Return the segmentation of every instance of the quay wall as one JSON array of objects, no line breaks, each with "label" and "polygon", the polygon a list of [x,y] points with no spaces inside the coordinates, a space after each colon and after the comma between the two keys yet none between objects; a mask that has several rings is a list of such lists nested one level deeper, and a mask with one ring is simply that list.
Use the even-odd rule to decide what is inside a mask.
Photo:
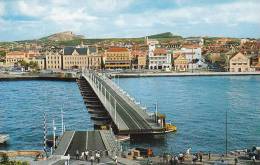
[{"label": "quay wall", "polygon": [[10,151],[0,150],[0,155],[1,157],[4,153],[5,154],[9,157],[13,157],[24,156],[30,156],[35,157],[35,156],[43,154],[43,151],[41,150],[16,150],[12,151],[12,150]]},{"label": "quay wall", "polygon": [[38,75],[33,76],[27,75],[4,75],[0,74],[0,81],[17,81],[21,80],[19,81],[30,80],[41,80],[58,81],[76,81],[76,77],[66,77],[54,75],[46,75],[42,76]]},{"label": "quay wall", "polygon": [[147,77],[178,77],[195,76],[248,76],[259,75],[260,77],[260,72],[203,72],[189,73],[185,72],[181,73],[171,72],[163,72],[157,73],[157,72],[155,73],[112,73],[111,76],[114,77],[112,76],[123,78],[130,78]]}]

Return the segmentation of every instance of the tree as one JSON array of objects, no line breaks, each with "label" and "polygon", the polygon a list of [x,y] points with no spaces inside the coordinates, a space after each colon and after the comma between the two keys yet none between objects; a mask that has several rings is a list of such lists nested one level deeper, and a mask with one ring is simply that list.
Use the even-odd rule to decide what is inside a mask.
[{"label": "tree", "polygon": [[4,51],[0,51],[0,58],[5,57],[6,56],[6,52]]},{"label": "tree", "polygon": [[30,68],[34,70],[35,70],[39,69],[38,63],[34,61],[30,61],[28,65],[29,67]]},{"label": "tree", "polygon": [[28,70],[29,65],[26,61],[22,60],[17,63],[20,64],[20,66],[24,68],[26,70]]}]

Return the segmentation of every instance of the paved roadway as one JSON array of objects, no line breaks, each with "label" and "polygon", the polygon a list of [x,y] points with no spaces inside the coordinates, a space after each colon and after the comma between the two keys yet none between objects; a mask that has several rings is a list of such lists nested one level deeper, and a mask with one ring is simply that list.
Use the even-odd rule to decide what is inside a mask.
[{"label": "paved roadway", "polygon": [[69,132],[65,132],[55,152],[54,151],[54,155],[66,155],[70,154],[73,158],[76,154],[77,149],[81,155],[82,152],[86,151],[86,148],[89,151],[105,151],[107,150],[104,144],[103,140],[101,136],[100,131],[75,131],[77,132],[71,131],[67,131]]},{"label": "paved roadway", "polygon": [[72,140],[75,133],[74,131],[68,131],[64,132],[64,133],[61,139],[59,144],[58,145],[59,147],[55,150],[54,155],[65,155],[67,150],[69,147],[70,141]]},{"label": "paved roadway", "polygon": [[105,145],[104,144],[101,136],[99,131],[90,131],[92,132],[88,132],[87,148],[87,150],[94,151],[105,151],[106,149]]},{"label": "paved roadway", "polygon": [[72,156],[76,156],[76,151],[78,150],[80,154],[86,150],[86,145],[87,133],[84,131],[79,131],[75,132],[75,133],[68,149],[66,152],[66,155],[70,154]]},{"label": "paved roadway", "polygon": [[[110,94],[115,98],[116,98],[118,105],[117,103],[116,109],[118,113],[127,125],[130,130],[130,131],[137,132],[152,132],[152,128],[150,124],[138,113],[136,111],[133,107],[120,96],[119,95],[116,91],[102,79],[98,76],[97,77],[97,78]],[[108,100],[108,92],[106,95]],[[112,106],[114,103],[114,101],[112,101]],[[105,91],[103,89],[103,95]]]}]

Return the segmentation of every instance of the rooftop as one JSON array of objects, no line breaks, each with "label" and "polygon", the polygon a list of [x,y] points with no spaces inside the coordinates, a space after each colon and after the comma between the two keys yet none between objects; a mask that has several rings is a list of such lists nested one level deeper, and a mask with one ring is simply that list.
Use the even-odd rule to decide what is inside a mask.
[{"label": "rooftop", "polygon": [[65,47],[64,50],[64,55],[72,55],[72,53],[76,50],[79,54],[80,55],[87,55],[87,48],[81,48],[69,47]]},{"label": "rooftop", "polygon": [[112,47],[108,49],[107,52],[128,52],[129,50],[127,48],[119,47]]},{"label": "rooftop", "polygon": [[154,50],[154,54],[157,55],[163,54],[167,54],[167,53],[166,49],[161,48],[157,48]]}]

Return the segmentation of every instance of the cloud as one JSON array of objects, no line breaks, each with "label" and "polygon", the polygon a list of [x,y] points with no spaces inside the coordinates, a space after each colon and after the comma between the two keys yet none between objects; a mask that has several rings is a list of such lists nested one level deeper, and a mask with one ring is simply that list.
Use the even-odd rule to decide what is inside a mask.
[{"label": "cloud", "polygon": [[87,3],[93,11],[98,12],[105,13],[116,12],[121,11],[127,8],[132,4],[133,4],[134,0],[93,0],[95,1],[88,0]]},{"label": "cloud", "polygon": [[24,39],[35,38],[61,31],[71,30],[79,34],[83,34],[89,37],[107,37],[134,36],[141,36],[152,33],[167,31],[171,31],[181,35],[208,34],[208,33],[221,34],[228,34],[232,31],[238,36],[243,33],[258,35],[260,22],[260,16],[259,12],[260,6],[260,1],[254,0],[242,1],[240,0],[225,2],[218,1],[212,4],[207,1],[202,5],[190,0],[177,0],[160,2],[159,6],[147,0],[140,1],[136,0],[77,0],[76,2],[72,0],[24,0],[0,1],[0,40],[12,38],[19,39]]},{"label": "cloud", "polygon": [[5,12],[5,8],[4,3],[3,4],[0,0],[0,16],[3,16]]},{"label": "cloud", "polygon": [[44,13],[45,12],[47,11],[47,7],[46,9],[43,4],[42,6],[40,2],[39,4],[39,1],[35,0],[27,1],[21,0],[23,1],[18,1],[17,5],[18,9],[18,10],[22,15],[34,17],[41,17]]},{"label": "cloud", "polygon": [[260,16],[259,11],[260,7],[260,3],[242,1],[233,3],[210,6],[190,7],[184,7],[176,9],[155,10],[149,11],[139,14],[129,14],[121,15],[117,19],[116,25],[121,26],[123,25],[118,23],[119,19],[122,22],[128,22],[125,26],[135,27],[146,26],[144,27],[150,26],[163,25],[168,26],[185,25],[204,24],[202,25],[212,24],[224,26],[231,26],[238,25],[242,23],[260,24]]}]

